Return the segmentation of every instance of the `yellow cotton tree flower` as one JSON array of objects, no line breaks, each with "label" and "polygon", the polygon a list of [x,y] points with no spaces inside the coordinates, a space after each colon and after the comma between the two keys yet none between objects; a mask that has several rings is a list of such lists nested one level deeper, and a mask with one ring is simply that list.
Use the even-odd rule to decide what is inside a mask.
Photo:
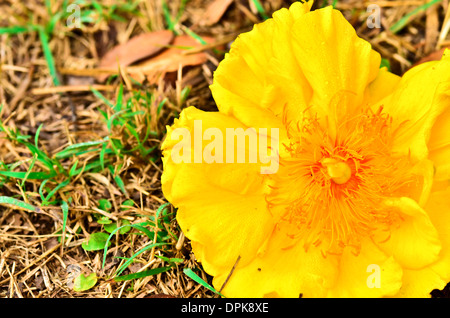
[{"label": "yellow cotton tree flower", "polygon": [[[228,297],[429,297],[432,289],[442,289],[450,278],[450,51],[446,51],[441,61],[429,62],[411,69],[401,78],[380,67],[380,56],[369,43],[359,37],[340,12],[331,7],[310,11],[312,2],[296,2],[289,8],[275,12],[273,18],[255,26],[252,31],[240,35],[216,70],[211,88],[219,112],[206,112],[190,107],[183,111],[168,132],[162,147],[164,168],[161,187],[167,199],[178,209],[177,219],[186,236],[191,240],[193,251],[207,273],[214,277],[213,285]],[[249,141],[245,144],[237,143],[238,135]],[[239,152],[245,156],[246,161],[238,160]]]}]

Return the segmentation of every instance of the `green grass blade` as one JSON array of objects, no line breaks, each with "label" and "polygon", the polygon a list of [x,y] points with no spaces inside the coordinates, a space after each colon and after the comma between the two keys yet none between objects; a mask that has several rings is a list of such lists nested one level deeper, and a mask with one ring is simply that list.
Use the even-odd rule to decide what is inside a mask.
[{"label": "green grass blade", "polygon": [[105,158],[104,160],[105,156],[105,155],[107,148],[107,142],[106,142],[102,144],[102,146],[99,157],[100,163],[103,171],[105,168],[105,164],[104,166]]},{"label": "green grass blade", "polygon": [[76,169],[78,165],[78,159],[76,159],[73,164],[69,172],[69,175],[70,177],[75,176]]},{"label": "green grass blade", "polygon": [[125,110],[122,110],[122,111],[115,113],[108,119],[107,124],[107,128],[110,133],[112,130],[112,126],[114,123],[114,122],[116,119],[117,118],[122,125],[123,123],[123,121],[119,116],[125,112]]},{"label": "green grass blade", "polygon": [[[115,234],[116,232],[125,227],[130,227],[135,228],[145,233],[149,239],[153,239],[153,235],[154,236],[152,232],[146,228],[138,224],[127,224],[129,225],[124,225],[116,228],[116,229],[111,232],[106,242],[105,248],[104,250],[104,254],[103,258],[102,267],[104,267],[106,259],[107,249],[108,244],[111,239]],[[167,243],[157,243],[162,245]]]},{"label": "green grass blade", "polygon": [[14,198],[4,196],[0,196],[0,204],[6,204],[16,206],[20,208],[37,212],[41,211],[39,209],[39,208],[34,206],[30,204]]},{"label": "green grass blade", "polygon": [[127,195],[127,192],[125,188],[125,185],[119,174],[118,173],[115,177],[114,174],[114,168],[112,166],[108,166],[109,170],[111,173],[114,179],[114,180],[122,192],[123,193],[126,195]]},{"label": "green grass blade", "polygon": [[61,236],[62,242],[64,242],[65,234],[66,230],[66,226],[68,217],[68,208],[69,210],[68,203],[65,201],[63,201],[61,205],[61,207],[63,215],[63,226]]},{"label": "green grass blade", "polygon": [[167,267],[162,267],[148,270],[136,273],[120,276],[114,278],[114,281],[118,282],[123,281],[142,278],[145,277],[159,274],[167,271],[173,268],[169,266]]},{"label": "green grass blade", "polygon": [[54,162],[42,151],[34,145],[30,143],[26,142],[24,143],[33,155],[37,155],[37,160],[44,164],[50,171],[55,171],[54,166]]},{"label": "green grass blade", "polygon": [[264,20],[270,19],[266,12],[264,8],[259,0],[253,0],[253,2],[258,12]]},{"label": "green grass blade", "polygon": [[443,0],[433,0],[420,6],[415,9],[403,17],[396,23],[392,26],[390,27],[390,31],[394,33],[396,33],[403,29],[416,15],[425,11],[432,6],[442,1]]},{"label": "green grass blade", "polygon": [[43,126],[43,124],[40,124],[38,128],[35,135],[35,147],[38,148],[39,148],[38,145],[38,141],[40,132]]},{"label": "green grass blade", "polygon": [[107,137],[102,140],[100,140],[84,142],[72,145],[69,146],[55,154],[55,159],[62,159],[67,158],[73,155],[77,156],[78,155],[88,152],[92,151],[96,151],[98,149],[87,150],[85,150],[95,146],[102,145],[106,145],[108,141],[109,137]]},{"label": "green grass blade", "polygon": [[91,87],[91,90],[95,96],[101,100],[107,105],[111,108],[114,109],[114,105],[99,91],[94,88]]},{"label": "green grass blade", "polygon": [[196,282],[213,292],[223,297],[226,297],[223,295],[213,287],[206,282],[196,274],[189,268],[184,268],[183,271],[185,274]]},{"label": "green grass blade", "polygon": [[43,205],[47,205],[49,202],[49,201],[54,195],[57,191],[66,186],[70,183],[70,179],[68,179],[60,183],[51,191],[50,192],[42,203]]},{"label": "green grass blade", "polygon": [[188,28],[185,28],[184,30],[187,34],[188,35],[195,39],[198,42],[203,45],[209,44],[204,40],[204,39],[193,31]]},{"label": "green grass blade", "polygon": [[53,82],[55,86],[59,86],[60,85],[60,81],[57,73],[55,64],[53,56],[49,46],[49,39],[47,34],[43,28],[42,27],[38,27],[37,29],[38,31],[42,47],[45,59],[46,59],[50,74],[52,78]]},{"label": "green grass blade", "polygon": [[122,82],[119,87],[119,91],[117,95],[117,99],[116,104],[114,108],[115,113],[116,112],[120,112],[122,110],[123,96],[123,87]]},{"label": "green grass blade", "polygon": [[55,158],[58,159],[63,159],[71,156],[74,154],[76,154],[80,151],[87,149],[91,147],[97,146],[101,144],[105,144],[107,142],[109,138],[107,137],[102,140],[86,142],[71,145],[67,147],[63,150],[55,154]]},{"label": "green grass blade", "polygon": [[156,243],[148,245],[141,249],[129,258],[117,271],[116,275],[120,275],[133,261],[136,257],[144,252],[145,252],[159,246],[167,245],[169,243]]},{"label": "green grass blade", "polygon": [[43,181],[39,187],[38,192],[40,195],[42,201],[45,201],[45,197],[43,193],[43,192],[45,185],[49,180],[50,179],[47,179]]},{"label": "green grass blade", "polygon": [[388,59],[383,58],[381,59],[380,68],[385,67],[386,67],[388,71],[391,71],[391,67],[390,62]]},{"label": "green grass blade", "polygon": [[165,19],[168,27],[168,30],[174,31],[175,24],[173,20],[172,19],[170,11],[168,6],[165,0],[160,0],[162,1],[162,5],[163,13]]},{"label": "green grass blade", "polygon": [[[90,163],[77,169],[74,172],[73,171],[74,175],[79,175],[80,173],[89,171],[97,168],[101,168],[101,164],[100,160],[98,160]],[[106,153],[111,154],[109,153],[114,153],[109,149],[107,149]],[[105,163],[109,163],[110,160],[105,160]]]},{"label": "green grass blade", "polygon": [[6,27],[0,28],[0,35],[5,34],[15,34],[24,33],[29,31],[31,30],[27,27],[19,26],[14,26],[12,27]]},{"label": "green grass blade", "polygon": [[10,177],[19,179],[36,180],[43,180],[51,178],[55,176],[57,174],[54,171],[49,173],[43,172],[22,172],[4,171],[0,171],[0,175],[7,176],[5,177]]},{"label": "green grass blade", "polygon": [[50,16],[54,15],[52,14],[51,5],[51,0],[45,0],[45,6],[47,10],[48,15]]},{"label": "green grass blade", "polygon": [[25,182],[26,182],[27,179],[32,170],[37,159],[37,154],[35,154],[32,159],[31,164],[30,162],[30,166],[21,183],[21,187],[23,187]]}]

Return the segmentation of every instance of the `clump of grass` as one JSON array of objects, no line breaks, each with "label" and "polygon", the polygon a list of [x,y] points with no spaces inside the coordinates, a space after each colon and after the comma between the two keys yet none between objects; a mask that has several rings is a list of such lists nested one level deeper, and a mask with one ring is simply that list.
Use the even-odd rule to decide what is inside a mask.
[{"label": "clump of grass", "polygon": [[41,24],[28,23],[25,25],[19,25],[0,28],[0,35],[5,34],[14,35],[22,33],[37,32],[41,43],[43,53],[54,85],[57,86],[61,84],[60,78],[56,68],[55,61],[49,43],[50,39],[55,32],[56,27],[59,26],[64,29],[60,32],[67,33],[75,28],[81,29],[88,24],[97,24],[103,21],[108,21],[113,20],[126,22],[126,18],[123,14],[139,15],[139,12],[137,8],[140,1],[113,4],[109,6],[102,4],[94,0],[88,1],[82,0],[78,0],[72,3],[67,0],[62,1],[61,8],[53,9],[51,1],[46,0],[45,4],[48,14],[49,19]]}]

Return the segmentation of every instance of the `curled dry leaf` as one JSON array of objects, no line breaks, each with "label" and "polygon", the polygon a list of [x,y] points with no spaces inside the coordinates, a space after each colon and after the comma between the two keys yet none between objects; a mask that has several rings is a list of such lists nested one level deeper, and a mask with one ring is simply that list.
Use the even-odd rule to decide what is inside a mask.
[{"label": "curled dry leaf", "polygon": [[[164,74],[177,71],[180,67],[200,65],[207,61],[207,56],[205,52],[199,52],[190,54],[186,54],[188,49],[199,48],[203,45],[188,35],[181,35],[175,37],[171,47],[159,54],[135,66],[128,67],[127,69],[128,75],[141,83],[146,78],[151,83],[156,83],[157,79]],[[214,39],[211,37],[201,37],[208,43],[212,43]]]},{"label": "curled dry leaf", "polygon": [[206,10],[204,19],[202,22],[203,25],[208,26],[212,25],[218,22],[233,1],[234,0],[216,0],[211,2],[208,6]]},{"label": "curled dry leaf", "polygon": [[[103,56],[98,67],[104,69],[112,69],[117,70],[118,66],[124,67],[130,65],[135,62],[158,53],[171,43],[174,38],[173,32],[166,30],[157,31],[141,34],[132,38],[128,41],[113,48]],[[100,81],[104,81],[109,75],[102,75],[98,77]]]},{"label": "curled dry leaf", "polygon": [[413,67],[421,64],[427,62],[432,61],[436,61],[441,60],[442,57],[445,50],[446,49],[450,49],[450,46],[449,46],[433,52],[419,60],[418,62],[413,65]]}]

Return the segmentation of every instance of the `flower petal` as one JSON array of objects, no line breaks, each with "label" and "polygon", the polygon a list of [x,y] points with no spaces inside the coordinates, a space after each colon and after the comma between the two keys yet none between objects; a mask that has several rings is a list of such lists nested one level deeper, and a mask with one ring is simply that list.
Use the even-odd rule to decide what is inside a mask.
[{"label": "flower petal", "polygon": [[[286,249],[280,248],[289,240],[284,232],[277,228],[268,241],[267,245],[252,262],[246,265],[239,263],[225,285],[223,292],[226,297],[280,297],[287,298],[310,297],[324,297],[328,288],[333,285],[338,269],[336,258],[324,258],[319,248],[304,251],[303,244],[298,244]],[[221,275],[214,278],[214,285],[218,288],[224,284],[228,275]]]},{"label": "flower petal", "polygon": [[252,31],[240,35],[235,41],[214,74],[214,81],[211,87],[212,93],[220,111],[235,117],[248,126],[261,127],[262,121],[268,122],[267,127],[283,127],[283,116],[288,116],[294,123],[302,116],[302,112],[307,108],[311,92],[309,85],[302,73],[292,48],[291,33],[292,26],[295,21],[301,19],[310,9],[312,5],[312,0],[303,4],[298,2],[291,5],[290,9],[282,9],[276,12],[273,17],[260,24],[255,25]]},{"label": "flower petal", "polygon": [[365,241],[362,245],[361,251],[358,255],[354,255],[350,249],[346,249],[341,257],[339,268],[339,275],[334,287],[329,290],[328,297],[381,297],[394,295],[398,291],[402,284],[402,268],[395,260],[384,253],[375,245],[369,241]]},{"label": "flower petal", "polygon": [[438,259],[441,248],[441,243],[436,230],[426,212],[413,200],[406,197],[394,198],[385,201],[386,206],[393,209],[393,211],[398,211],[400,219],[398,226],[392,225],[391,229],[390,237],[387,241],[377,244],[386,254],[394,256],[395,260],[401,264],[403,268],[410,269],[420,269],[434,262]]},{"label": "flower petal", "polygon": [[401,298],[431,298],[430,292],[434,289],[443,289],[447,282],[442,279],[436,272],[429,268],[425,268],[420,270],[411,270],[405,269],[403,272],[403,284],[400,290],[394,297]]},{"label": "flower petal", "polygon": [[429,200],[425,208],[438,233],[440,241],[442,242],[442,249],[439,255],[439,259],[429,267],[434,270],[443,279],[447,282],[450,281],[450,187],[448,187],[444,190],[438,191],[431,193]]},{"label": "flower petal", "polygon": [[436,122],[433,127],[431,131],[430,138],[428,145],[429,151],[429,158],[433,161],[435,166],[436,172],[435,176],[436,180],[446,180],[450,179],[450,133],[449,129],[450,125],[450,106],[441,115],[437,117]]},{"label": "flower petal", "polygon": [[[200,133],[204,134],[207,129],[211,128],[218,129],[226,137],[226,128],[246,128],[237,120],[224,114],[203,112],[193,107],[184,110],[180,115],[180,119],[170,128],[162,147],[163,153],[164,172],[161,179],[163,192],[166,197],[174,206],[178,208],[177,219],[186,236],[194,242],[197,258],[202,262],[205,268],[211,275],[215,275],[222,271],[229,271],[239,254],[244,264],[253,258],[257,251],[271,232],[273,227],[270,213],[267,209],[264,194],[266,190],[265,182],[258,163],[197,163],[193,162],[197,150],[194,141],[186,152],[189,154],[188,158],[192,159],[190,163],[174,160],[179,143],[175,132],[186,131],[194,135],[188,138],[196,139],[196,121],[202,124]],[[204,139],[199,151],[203,152],[208,144]],[[246,149],[247,156],[250,150]]]},{"label": "flower petal", "polygon": [[401,78],[394,74],[389,72],[386,67],[382,67],[384,68],[380,68],[378,75],[374,81],[369,84],[367,91],[368,96],[366,98],[364,104],[368,105],[372,105],[380,101],[384,98],[388,96],[394,91]]},{"label": "flower petal", "polygon": [[358,37],[354,29],[341,13],[330,6],[309,13],[294,23],[292,30],[293,46],[298,62],[314,93],[310,103],[321,116],[328,116],[330,126],[337,126],[344,116],[352,116],[362,102],[366,88],[378,75],[381,58],[379,54],[372,50],[370,43]]},{"label": "flower petal", "polygon": [[[419,65],[406,72],[399,83],[397,88],[387,101],[383,103],[384,111],[390,115],[395,122],[397,130],[394,140],[393,151],[403,155],[409,155],[418,160],[422,160],[428,156],[427,142],[428,142],[433,125],[437,117],[449,107],[450,103],[450,55],[448,52],[440,61],[430,62]],[[448,134],[436,136],[439,140],[447,138]]]}]

